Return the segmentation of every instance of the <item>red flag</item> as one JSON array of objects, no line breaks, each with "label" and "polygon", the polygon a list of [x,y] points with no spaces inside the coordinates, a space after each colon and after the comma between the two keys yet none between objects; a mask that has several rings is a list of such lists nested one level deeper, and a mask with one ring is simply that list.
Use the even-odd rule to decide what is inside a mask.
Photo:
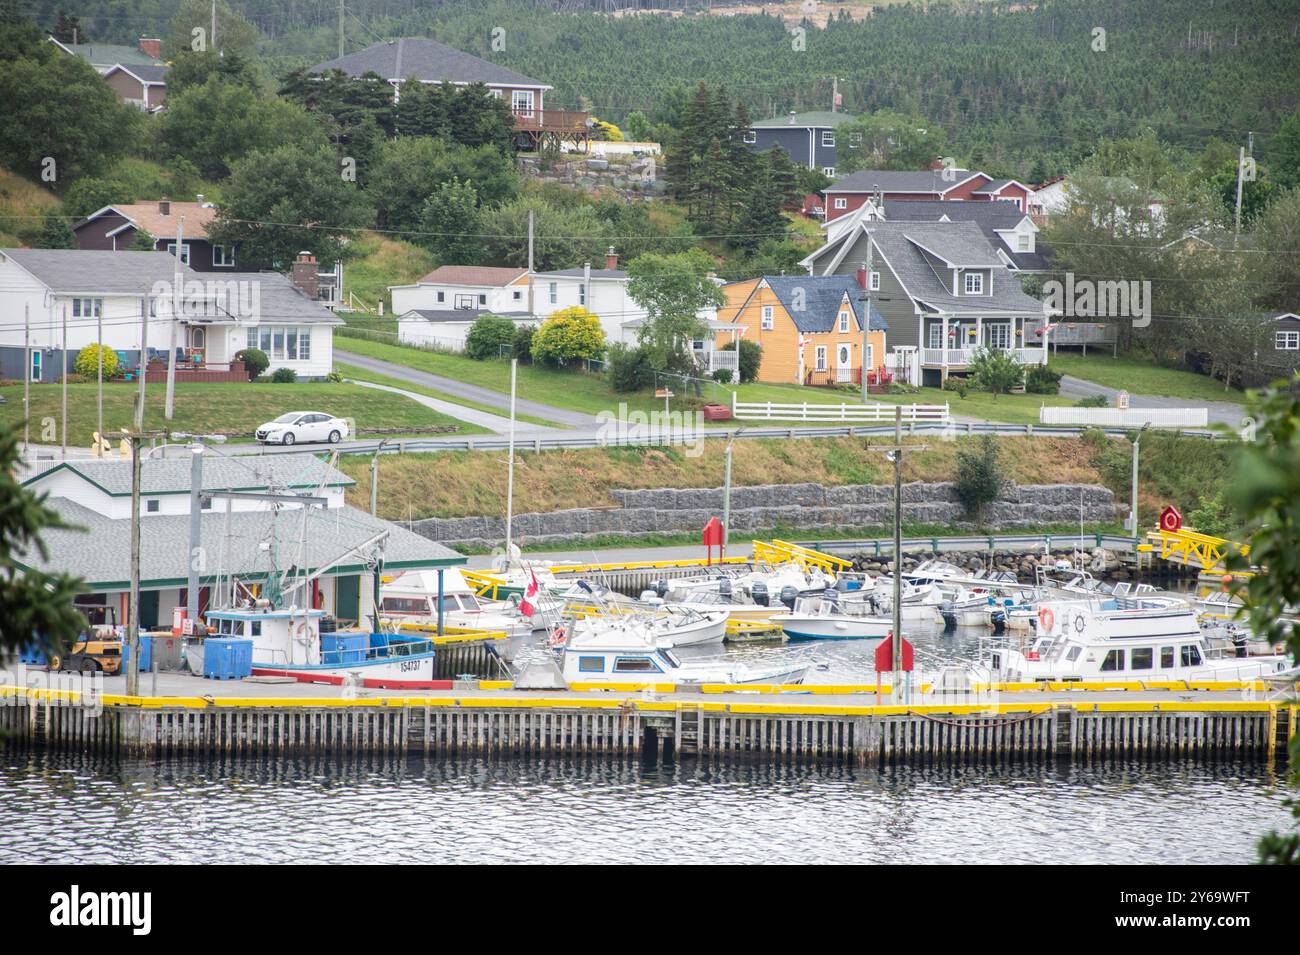
[{"label": "red flag", "polygon": [[530,598],[535,597],[539,590],[539,586],[534,573],[530,566],[529,570],[530,578],[530,582],[520,603],[520,611],[523,616],[531,618],[535,611],[535,606],[531,603]]}]

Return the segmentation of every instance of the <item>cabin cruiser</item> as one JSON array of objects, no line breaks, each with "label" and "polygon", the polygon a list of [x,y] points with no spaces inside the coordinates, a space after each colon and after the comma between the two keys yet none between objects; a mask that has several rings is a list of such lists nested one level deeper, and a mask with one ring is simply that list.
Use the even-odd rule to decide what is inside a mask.
[{"label": "cabin cruiser", "polygon": [[[542,619],[549,611],[553,621],[558,614],[560,604],[552,598],[547,598],[553,606],[544,606],[542,601],[537,601],[539,611],[530,619],[519,611],[518,604],[505,601],[492,601],[479,597],[454,568],[443,571],[443,624],[451,627],[505,632],[510,637],[526,636],[543,627]],[[410,571],[402,574],[380,586],[380,612],[383,619],[431,628],[437,625],[438,584],[436,571]]]},{"label": "cabin cruiser", "polygon": [[688,606],[701,611],[709,611],[726,607],[731,619],[754,623],[767,622],[775,615],[792,610],[795,602],[801,595],[818,594],[832,585],[848,590],[861,588],[864,582],[842,574],[839,579],[814,568],[806,572],[795,564],[787,564],[768,570],[747,571],[742,573],[657,581],[653,592],[668,605]]},{"label": "cabin cruiser", "polygon": [[[939,608],[944,599],[942,591],[934,584],[916,584],[904,581],[901,587],[901,623],[909,625],[919,625],[932,624],[940,619]],[[879,613],[886,616],[892,616],[893,599],[893,578],[881,576],[875,579],[872,593],[877,603]]]},{"label": "cabin cruiser", "polygon": [[[395,633],[335,629],[334,621],[321,610],[271,607],[266,601],[250,601],[244,606],[210,611],[206,614],[207,638],[233,637],[252,640],[252,675],[290,677],[301,682],[343,685],[351,682],[364,687],[399,689],[434,689],[434,648],[430,640]],[[184,653],[192,671],[202,673],[205,640],[188,640]]]},{"label": "cabin cruiser", "polygon": [[673,648],[720,643],[725,635],[728,616],[726,611],[701,612],[688,607],[676,607],[612,613],[577,618],[571,623],[567,634],[552,635],[552,642],[569,641],[607,631],[635,629],[643,633],[647,640]]},{"label": "cabin cruiser", "polygon": [[822,595],[798,598],[792,611],[772,616],[772,622],[778,624],[791,640],[824,639],[867,639],[882,640],[892,631],[892,616],[882,615],[873,594],[847,595],[829,587]]},{"label": "cabin cruiser", "polygon": [[1261,679],[1288,671],[1290,664],[1286,657],[1277,655],[1243,658],[1215,644],[1203,634],[1191,606],[1175,598],[1143,596],[1100,600],[1047,601],[1040,604],[1036,637],[1027,642],[998,641],[981,650],[981,662],[989,669],[991,678],[1012,681],[1055,680],[1181,680],[1204,679],[1229,680]]},{"label": "cabin cruiser", "polygon": [[620,684],[670,683],[675,684],[723,683],[732,684],[774,683],[801,684],[807,672],[807,665],[788,664],[768,667],[752,667],[728,663],[721,659],[683,661],[664,640],[655,638],[632,617],[611,618],[611,624],[574,635],[562,649],[562,674],[567,683],[604,683],[615,689]]}]

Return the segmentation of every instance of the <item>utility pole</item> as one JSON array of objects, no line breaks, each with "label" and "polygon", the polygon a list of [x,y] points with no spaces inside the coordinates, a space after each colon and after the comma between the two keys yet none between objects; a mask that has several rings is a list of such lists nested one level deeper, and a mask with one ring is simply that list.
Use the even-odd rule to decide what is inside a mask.
[{"label": "utility pole", "polygon": [[515,436],[517,359],[512,358],[511,365],[511,384],[510,421],[508,445],[508,477],[506,523],[505,546],[505,556],[508,567],[511,558],[512,507],[514,460],[514,440]]},{"label": "utility pole", "polygon": [[136,432],[143,432],[143,426],[146,391],[147,365],[148,317],[149,307],[147,295],[141,297],[141,334],[138,376],[138,391],[134,422]]},{"label": "utility pole", "polygon": [[102,310],[97,316],[97,423],[95,449],[95,456],[100,457],[104,439],[103,422],[103,357]]},{"label": "utility pole", "polygon": [[831,112],[834,113],[837,111],[836,106],[839,100],[838,85],[839,78],[837,76],[833,78],[833,94],[832,99]]},{"label": "utility pole", "polygon": [[345,4],[344,0],[339,0],[338,17],[338,54],[340,58],[344,56],[344,32]]},{"label": "utility pole", "polygon": [[870,232],[868,232],[867,260],[863,265],[863,295],[861,300],[864,304],[863,311],[860,321],[862,340],[861,365],[860,373],[861,381],[861,400],[865,405],[868,401],[867,358],[869,346],[869,340],[871,297],[870,290],[873,265],[873,240]]},{"label": "utility pole", "polygon": [[30,385],[32,368],[30,338],[30,324],[29,305],[24,305],[24,347],[25,357],[23,413],[24,419],[24,453],[29,453],[30,437]]},{"label": "utility pole", "polygon": [[215,51],[217,48],[217,5],[216,0],[212,0],[211,9],[211,23],[209,41],[211,49]]},{"label": "utility pole", "polygon": [[731,434],[724,450],[724,490],[723,513],[723,528],[724,532],[722,544],[722,553],[725,557],[725,551],[729,540],[730,518],[730,506],[732,475],[732,456],[734,440],[743,428]]},{"label": "utility pole", "polygon": [[372,517],[377,517],[378,466],[378,460],[384,446],[388,443],[389,439],[383,438],[372,456],[371,467],[371,483],[370,506],[370,513]]},{"label": "utility pole", "polygon": [[61,391],[62,399],[61,440],[61,460],[66,461],[67,457],[67,389],[68,385],[67,352],[67,303],[64,302],[62,310],[62,322],[60,356],[62,387]]},{"label": "utility pole", "polygon": [[197,622],[199,616],[200,562],[203,558],[201,526],[202,506],[201,493],[202,485],[204,445],[196,441],[190,448],[191,454],[191,476],[189,530],[190,545],[189,550],[189,565],[187,581],[187,619],[192,622]]},{"label": "utility pole", "polygon": [[1241,222],[1241,214],[1243,187],[1243,175],[1245,164],[1245,149],[1240,147],[1237,172],[1236,195],[1234,225],[1234,247],[1240,234]]},{"label": "utility pole", "polygon": [[534,314],[534,214],[534,210],[530,209],[528,216],[528,258],[527,265],[529,278],[528,291],[528,311],[530,316]]},{"label": "utility pole", "polygon": [[1133,438],[1131,472],[1130,529],[1135,540],[1139,537],[1138,506],[1139,458],[1141,434],[1150,427],[1150,423],[1143,425]]},{"label": "utility pole", "polygon": [[164,433],[158,432],[148,435],[138,430],[126,435],[131,444],[132,472],[131,491],[130,568],[130,586],[127,636],[128,656],[126,671],[127,696],[136,696],[139,692],[139,673],[140,591],[141,547],[140,541],[141,441],[146,437],[155,437]]},{"label": "utility pole", "polygon": [[173,419],[176,362],[177,332],[181,310],[183,278],[183,216],[178,216],[176,236],[176,264],[173,293],[173,311],[170,329],[170,344],[168,358],[164,418],[169,421]]}]

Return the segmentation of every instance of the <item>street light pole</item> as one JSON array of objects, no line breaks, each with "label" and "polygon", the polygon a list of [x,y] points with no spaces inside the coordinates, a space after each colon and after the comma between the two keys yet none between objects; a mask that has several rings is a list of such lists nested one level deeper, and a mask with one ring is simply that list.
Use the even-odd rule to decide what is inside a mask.
[{"label": "street light pole", "polygon": [[723,513],[723,530],[722,553],[725,557],[725,551],[729,541],[730,519],[730,505],[732,474],[732,456],[734,440],[743,429],[743,427],[731,434],[724,451],[724,490]]},{"label": "street light pole", "polygon": [[1136,541],[1139,536],[1138,509],[1139,456],[1140,448],[1140,440],[1142,433],[1150,427],[1149,423],[1143,425],[1133,438],[1132,457],[1130,516],[1130,529]]},{"label": "street light pole", "polygon": [[371,479],[370,512],[372,517],[377,517],[378,462],[379,456],[389,439],[385,438],[380,443],[372,457],[371,468]]}]

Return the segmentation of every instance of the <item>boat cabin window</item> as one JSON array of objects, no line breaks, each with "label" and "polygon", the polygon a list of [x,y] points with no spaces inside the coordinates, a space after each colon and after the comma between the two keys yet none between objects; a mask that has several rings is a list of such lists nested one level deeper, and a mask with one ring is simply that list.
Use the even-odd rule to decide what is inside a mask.
[{"label": "boat cabin window", "polygon": [[1072,645],[1069,649],[1066,655],[1066,660],[1070,662],[1076,661],[1079,657],[1083,648],[1079,645]]},{"label": "boat cabin window", "polygon": [[1193,645],[1185,645],[1181,647],[1181,662],[1183,666],[1199,666],[1202,662],[1201,655],[1197,646]]},{"label": "boat cabin window", "polygon": [[1144,648],[1133,648],[1130,652],[1130,669],[1135,670],[1146,670],[1153,669],[1154,657],[1154,649],[1149,646]]},{"label": "boat cabin window", "polygon": [[1175,665],[1175,648],[1172,646],[1164,646],[1160,648],[1160,664],[1161,668],[1173,668]]},{"label": "boat cabin window", "polygon": [[384,597],[381,603],[382,611],[388,613],[428,613],[428,602],[426,598],[399,597]]},{"label": "boat cabin window", "polygon": [[614,672],[662,672],[658,666],[649,657],[617,657],[614,666]]},{"label": "boat cabin window", "polygon": [[1124,655],[1125,651],[1122,649],[1115,649],[1108,652],[1101,665],[1100,670],[1104,672],[1109,671],[1124,671]]},{"label": "boat cabin window", "polygon": [[605,659],[600,656],[579,656],[579,672],[604,672],[605,668]]},{"label": "boat cabin window", "polygon": [[475,612],[480,611],[481,607],[477,599],[474,595],[460,595],[459,599],[463,610]]},{"label": "boat cabin window", "polygon": [[248,635],[256,637],[261,635],[262,631],[262,621],[252,621],[250,625],[251,627],[251,632],[246,635]]},{"label": "boat cabin window", "polygon": [[659,656],[667,663],[670,668],[680,668],[681,664],[678,658],[668,650],[662,649],[657,651]]}]

